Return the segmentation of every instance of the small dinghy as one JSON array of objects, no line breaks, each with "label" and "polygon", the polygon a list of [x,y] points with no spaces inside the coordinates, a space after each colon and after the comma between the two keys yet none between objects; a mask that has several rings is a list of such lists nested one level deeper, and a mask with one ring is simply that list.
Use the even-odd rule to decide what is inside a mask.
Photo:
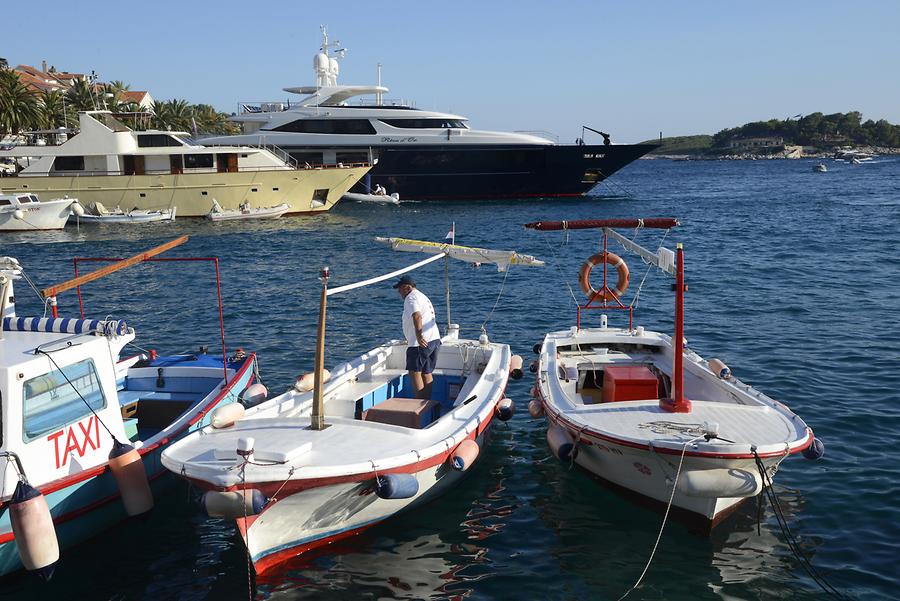
[{"label": "small dinghy", "polygon": [[83,210],[78,203],[77,199],[69,198],[55,199],[47,201],[42,201],[34,194],[0,194],[0,231],[62,230],[71,215]]},{"label": "small dinghy", "polygon": [[93,224],[92,223],[124,224],[158,222],[163,221],[174,221],[176,213],[176,207],[160,210],[148,210],[134,208],[127,212],[118,207],[111,211],[99,202],[93,202],[83,209],[83,213],[76,213],[69,217],[70,222]]},{"label": "small dinghy", "polygon": [[237,209],[225,209],[213,198],[213,205],[210,211],[206,216],[210,221],[225,221],[251,219],[272,219],[279,218],[290,210],[290,205],[284,203],[270,207],[251,207],[248,201],[241,203]]},{"label": "small dinghy", "polygon": [[818,172],[827,172],[827,166],[824,164],[818,164],[813,167],[813,171]]},{"label": "small dinghy", "polygon": [[245,411],[242,406],[223,407],[211,426],[176,443],[163,454],[163,466],[207,491],[202,502],[210,515],[235,519],[257,574],[305,551],[356,534],[402,511],[419,506],[454,486],[478,458],[496,417],[504,421],[513,415],[513,402],[504,396],[509,377],[521,377],[521,357],[513,357],[507,345],[489,341],[485,333],[476,340],[459,339],[459,325],[449,325],[438,354],[430,399],[416,399],[406,368],[407,340],[386,343],[328,371],[323,369],[326,297],[390,279],[451,255],[441,253],[397,271],[354,284],[328,289],[329,270],[323,269],[316,362],[313,373],[302,376],[290,391]]},{"label": "small dinghy", "polygon": [[[683,319],[684,270],[681,244],[676,253],[662,247],[654,253],[616,232],[612,228],[672,228],[678,223],[671,219],[540,222],[526,225],[538,230],[603,228],[602,251],[590,257],[582,266],[579,280],[588,301],[577,309],[576,327],[549,333],[537,347],[535,399],[528,408],[533,417],[546,416],[548,444],[553,453],[567,464],[572,462],[613,485],[680,510],[711,528],[742,502],[761,493],[787,455],[802,453],[809,458],[819,458],[825,448],[802,419],[784,405],[736,378],[719,359],[706,359],[684,348]],[[620,257],[607,250],[608,241],[615,241],[676,279],[676,312],[674,337],[633,326],[633,307],[621,303],[629,281],[628,267]],[[609,327],[606,314],[600,317],[600,327],[585,328],[580,321],[589,308],[626,313],[627,327]],[[590,282],[591,269],[599,264],[604,282],[596,289]],[[616,284],[607,283],[606,272],[617,274]]]},{"label": "small dinghy", "polygon": [[263,396],[258,384],[251,384],[255,373],[255,355],[239,351],[229,359],[200,352],[192,355],[158,356],[154,350],[127,354],[128,346],[134,347],[135,331],[120,320],[58,316],[56,295],[143,260],[165,261],[154,256],[187,240],[183,237],[42,291],[42,300],[53,309],[53,317],[25,317],[17,315],[13,283],[20,278],[31,284],[18,260],[0,256],[0,422],[4,425],[0,453],[0,576],[24,568],[49,579],[59,559],[66,560],[66,550],[128,518],[148,512],[169,481],[158,457],[169,442],[210,423],[210,412],[231,399]]},{"label": "small dinghy", "polygon": [[386,204],[400,204],[400,197],[398,193],[386,194],[373,194],[355,193],[347,192],[342,196],[342,200],[361,202],[379,203]]}]

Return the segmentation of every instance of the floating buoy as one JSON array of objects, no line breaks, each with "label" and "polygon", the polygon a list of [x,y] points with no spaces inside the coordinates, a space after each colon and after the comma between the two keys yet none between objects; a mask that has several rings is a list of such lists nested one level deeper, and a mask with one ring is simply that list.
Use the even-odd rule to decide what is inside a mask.
[{"label": "floating buoy", "polygon": [[257,382],[244,389],[240,396],[240,401],[245,407],[249,408],[259,404],[266,400],[268,393],[267,388],[262,384]]},{"label": "floating buoy", "polygon": [[533,353],[538,355],[542,352],[541,351],[543,344],[540,342],[534,344],[533,349]]},{"label": "floating buoy", "polygon": [[539,360],[532,360],[529,365],[529,371],[532,373],[537,373],[539,370],[540,364]]},{"label": "floating buoy", "polygon": [[132,446],[115,441],[109,456],[109,466],[117,482],[125,509],[129,516],[135,516],[146,512],[152,509],[154,502],[140,454]]},{"label": "floating buoy", "polygon": [[419,487],[418,482],[414,475],[410,474],[405,474],[395,473],[378,476],[376,478],[376,492],[377,496],[383,499],[403,499],[410,498],[416,495]]},{"label": "floating buoy", "polygon": [[523,376],[523,372],[522,368],[523,364],[523,360],[521,356],[517,355],[512,355],[510,362],[510,376],[515,380],[521,379]]},{"label": "floating buoy", "polygon": [[200,504],[207,517],[231,519],[259,514],[269,501],[259,489],[243,489],[245,490],[224,492],[216,491],[207,491],[201,497]]},{"label": "floating buoy", "polygon": [[820,439],[814,438],[811,444],[807,448],[802,451],[802,455],[807,459],[812,460],[817,460],[824,456],[825,452],[825,445]]},{"label": "floating buoy", "polygon": [[718,378],[728,380],[731,376],[731,371],[729,367],[720,360],[716,358],[713,358],[708,361],[709,368]]},{"label": "floating buoy", "polygon": [[536,399],[532,399],[528,405],[528,410],[531,417],[536,419],[541,417],[544,413],[543,405],[540,400]]},{"label": "floating buoy", "polygon": [[513,400],[508,398],[503,398],[496,406],[495,410],[499,419],[502,421],[507,421],[514,415],[515,409],[515,405]]},{"label": "floating buoy", "polygon": [[236,422],[245,416],[245,409],[244,405],[238,402],[231,402],[217,408],[212,412],[211,419],[211,423],[212,427],[218,429],[230,427]]},{"label": "floating buoy", "polygon": [[567,430],[560,426],[554,425],[549,425],[546,436],[548,445],[556,457],[562,461],[567,462],[573,461],[577,456],[578,451],[573,439]]},{"label": "floating buoy", "polygon": [[13,211],[13,215],[14,219],[20,220],[24,220],[24,212],[20,209],[16,209]]},{"label": "floating buoy", "polygon": [[15,541],[22,564],[28,571],[36,571],[43,580],[49,580],[52,576],[59,557],[59,546],[49,507],[43,494],[23,480],[19,480],[9,504],[9,516]]},{"label": "floating buoy", "polygon": [[[310,372],[299,376],[298,376],[294,384],[294,388],[299,392],[308,392],[313,390],[315,380],[314,373]],[[322,369],[322,382],[324,383],[330,380],[330,371],[326,369]]]},{"label": "floating buoy", "polygon": [[85,213],[84,207],[76,201],[70,205],[71,211],[74,215],[79,216],[83,216]]},{"label": "floating buoy", "polygon": [[478,457],[479,451],[479,445],[472,439],[466,439],[459,444],[451,454],[450,461],[453,468],[459,471],[464,471],[470,467]]}]

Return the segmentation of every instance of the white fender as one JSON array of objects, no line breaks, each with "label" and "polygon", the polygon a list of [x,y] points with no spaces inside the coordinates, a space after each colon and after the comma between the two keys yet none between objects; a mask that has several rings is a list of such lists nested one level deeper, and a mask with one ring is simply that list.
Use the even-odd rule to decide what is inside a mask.
[{"label": "white fender", "polygon": [[109,466],[117,482],[125,509],[129,516],[139,515],[152,509],[154,501],[140,454],[132,446],[123,444],[116,441],[109,457]]},{"label": "white fender", "polygon": [[231,402],[217,408],[212,412],[211,419],[211,423],[212,427],[218,429],[230,427],[236,422],[243,418],[245,414],[245,406],[238,402]]},{"label": "white fender", "polygon": [[59,546],[51,514],[45,496],[25,482],[20,480],[9,503],[9,516],[16,545],[23,566],[30,571],[38,570],[45,579],[49,579],[59,558]]},{"label": "white fender", "polygon": [[709,498],[724,497],[751,497],[757,495],[762,489],[762,484],[758,472],[734,468],[718,468],[720,469],[697,470],[690,470],[682,473],[679,478],[678,485],[679,492],[691,497]]},{"label": "white fender", "polygon": [[531,417],[536,419],[543,416],[544,412],[543,405],[540,400],[536,399],[532,399],[528,405],[528,410]]},{"label": "white fender", "polygon": [[[308,392],[314,389],[314,372],[310,372],[297,377],[293,387],[299,392]],[[322,369],[322,379],[323,383],[328,382],[330,378],[330,371],[326,369]]]}]

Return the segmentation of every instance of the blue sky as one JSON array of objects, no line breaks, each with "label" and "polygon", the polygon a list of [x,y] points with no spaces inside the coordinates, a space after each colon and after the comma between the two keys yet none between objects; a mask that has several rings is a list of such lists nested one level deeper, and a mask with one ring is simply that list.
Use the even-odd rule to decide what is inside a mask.
[{"label": "blue sky", "polygon": [[336,2],[201,2],[158,0],[149,3],[125,4],[50,0],[41,3],[11,2],[1,12],[6,31],[32,32],[3,36],[0,53],[11,64],[52,65],[71,72],[97,71],[103,80],[121,79],[159,99],[177,98],[212,104],[221,110],[235,111],[238,101],[288,99],[282,87],[313,84],[312,58],[320,43],[319,24],[348,48],[339,83],[374,84],[377,61],[383,63],[383,83],[392,89],[388,97],[414,100],[417,106],[455,112],[469,117],[473,128],[503,130],[547,130],[571,142],[584,124],[612,133],[614,141],[633,142],[664,135],[710,133],[750,121],[813,112],[861,111],[865,117],[900,123],[900,2],[842,1],[767,2],[555,1],[358,2],[351,0]]}]

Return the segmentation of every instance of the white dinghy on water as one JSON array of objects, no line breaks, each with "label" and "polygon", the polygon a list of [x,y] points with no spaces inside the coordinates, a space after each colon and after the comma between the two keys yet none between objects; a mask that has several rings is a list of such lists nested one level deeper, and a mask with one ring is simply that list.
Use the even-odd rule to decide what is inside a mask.
[{"label": "white dinghy on water", "polygon": [[[406,340],[387,343],[329,371],[323,369],[326,305],[327,297],[390,279],[438,260],[456,256],[459,246],[394,272],[346,286],[328,289],[329,269],[323,269],[315,371],[299,379],[291,391],[247,410],[239,406],[224,407],[213,419],[213,426],[170,447],[161,459],[166,468],[208,491],[202,501],[209,515],[235,519],[257,574],[308,550],[354,535],[404,510],[412,509],[452,487],[478,457],[495,418],[509,419],[515,408],[504,394],[509,377],[521,377],[521,358],[512,356],[508,345],[490,342],[484,333],[476,340],[459,339],[459,325],[448,325],[438,357],[430,400],[415,399],[406,368]],[[513,253],[502,252],[498,268],[528,263]],[[478,263],[492,262],[480,256]]]},{"label": "white dinghy on water", "polygon": [[69,217],[69,221],[78,224],[97,224],[101,223],[118,224],[124,224],[147,223],[165,221],[174,221],[176,213],[176,207],[159,210],[142,209],[134,208],[126,212],[118,206],[112,210],[108,210],[101,202],[93,202],[81,211],[74,213]]},{"label": "white dinghy on water", "polygon": [[386,194],[375,194],[355,193],[347,192],[342,196],[342,200],[350,201],[374,203],[385,204],[400,204],[400,197],[398,193]]},{"label": "white dinghy on water", "polygon": [[224,221],[256,219],[275,219],[279,218],[290,210],[290,206],[285,203],[269,207],[251,207],[248,201],[243,202],[235,209],[225,209],[213,198],[213,205],[210,211],[206,216],[210,220],[215,222]]},{"label": "white dinghy on water", "polygon": [[[661,247],[656,253],[640,246],[611,228],[671,228],[678,224],[675,219],[610,219],[606,220],[532,223],[525,227],[541,230],[603,228],[602,251],[589,258],[582,267],[579,282],[589,301],[578,307],[577,326],[548,334],[535,349],[539,354],[533,400],[528,409],[533,417],[547,416],[547,442],[554,454],[567,463],[572,462],[617,487],[656,501],[711,528],[746,499],[756,496],[768,487],[783,458],[801,452],[809,458],[820,458],[825,448],[806,424],[787,407],[736,378],[720,360],[703,358],[684,347],[683,328],[684,265],[680,243],[676,253]],[[633,307],[621,303],[630,275],[624,261],[606,248],[609,240],[616,241],[651,265],[676,277],[675,337],[633,326]],[[606,314],[600,316],[600,327],[584,328],[581,323],[582,311],[590,309],[628,312],[628,327],[609,327]],[[591,268],[604,263],[602,285],[596,290],[590,282]],[[618,279],[614,288],[607,283],[606,273],[615,269]]]}]

